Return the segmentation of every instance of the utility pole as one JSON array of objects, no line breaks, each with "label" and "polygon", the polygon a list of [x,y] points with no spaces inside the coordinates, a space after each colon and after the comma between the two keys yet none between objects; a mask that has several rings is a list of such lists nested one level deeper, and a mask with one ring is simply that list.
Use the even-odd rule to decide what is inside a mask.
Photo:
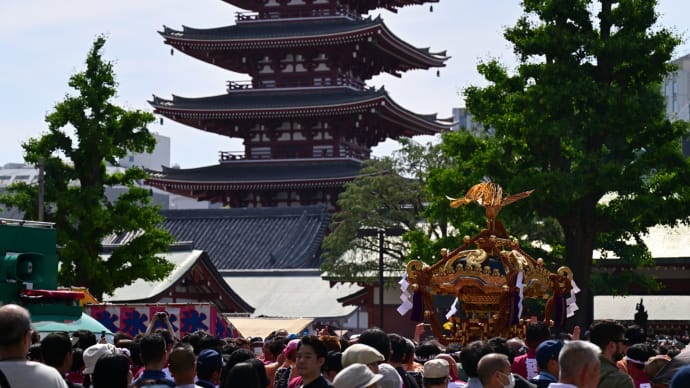
[{"label": "utility pole", "polygon": [[38,221],[44,221],[44,199],[45,181],[44,177],[45,167],[45,158],[41,157],[38,163],[38,200],[37,198],[38,206],[37,212],[38,216]]}]

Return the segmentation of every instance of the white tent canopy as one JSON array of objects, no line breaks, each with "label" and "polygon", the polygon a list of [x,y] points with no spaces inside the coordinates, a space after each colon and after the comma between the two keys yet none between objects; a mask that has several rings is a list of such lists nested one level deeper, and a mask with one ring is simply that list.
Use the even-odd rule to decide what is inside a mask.
[{"label": "white tent canopy", "polygon": [[594,320],[606,319],[623,320],[633,321],[637,304],[642,300],[650,321],[686,321],[690,320],[690,295],[645,295],[619,296],[602,295],[598,296],[594,296]]}]

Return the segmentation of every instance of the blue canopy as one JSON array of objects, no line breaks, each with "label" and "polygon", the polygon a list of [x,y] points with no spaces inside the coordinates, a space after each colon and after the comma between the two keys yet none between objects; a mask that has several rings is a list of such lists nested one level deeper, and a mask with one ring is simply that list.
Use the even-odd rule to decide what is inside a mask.
[{"label": "blue canopy", "polygon": [[32,314],[32,327],[43,335],[52,332],[66,332],[71,333],[78,330],[88,330],[96,334],[104,332],[106,335],[113,336],[112,332],[98,321],[85,313],[82,313],[80,318],[75,320],[69,319],[61,319],[54,315],[48,315]]}]

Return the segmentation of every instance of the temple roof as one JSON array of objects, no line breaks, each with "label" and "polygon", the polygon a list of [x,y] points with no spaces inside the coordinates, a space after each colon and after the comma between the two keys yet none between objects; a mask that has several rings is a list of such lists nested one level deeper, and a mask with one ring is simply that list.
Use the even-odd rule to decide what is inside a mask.
[{"label": "temple roof", "polygon": [[162,226],[179,241],[192,241],[194,246],[207,252],[212,262],[219,271],[257,269],[282,269],[319,268],[319,249],[327,229],[330,217],[325,206],[304,206],[302,207],[276,208],[199,209],[189,210],[164,210],[160,213],[166,218]]},{"label": "temple roof", "polygon": [[[394,73],[398,70],[423,69],[445,66],[444,62],[448,59],[445,52],[432,52],[427,48],[416,48],[394,35],[386,26],[380,17],[357,20],[343,17],[332,19],[317,19],[311,20],[301,19],[294,21],[279,19],[239,23],[235,25],[206,29],[200,29],[184,26],[181,31],[164,26],[164,30],[159,33],[165,38],[165,42],[196,58],[233,71],[244,72],[240,67],[244,65],[232,52],[277,49],[313,47],[327,47],[359,44],[374,47],[378,56],[388,56],[393,59],[396,68],[392,69],[388,66],[382,70]],[[223,55],[229,58],[216,58]],[[208,54],[216,51],[220,54]]]},{"label": "temple roof", "polygon": [[[345,87],[334,87],[330,88],[303,88],[287,90],[275,89],[253,89],[237,91],[215,96],[198,98],[188,98],[176,96],[169,100],[155,96],[150,103],[155,109],[155,113],[161,114],[174,120],[193,127],[206,130],[204,121],[217,120],[252,120],[274,118],[307,117],[322,117],[331,115],[354,114],[385,116],[384,120],[398,125],[400,131],[392,137],[435,134],[452,126],[452,119],[438,119],[436,114],[423,115],[414,113],[400,106],[393,101],[383,87],[377,90],[373,88],[361,91]],[[217,133],[232,136],[239,134],[223,132],[218,129]]]},{"label": "temple roof", "polygon": [[[363,14],[375,9],[382,8],[386,9],[392,12],[396,12],[396,10],[405,6],[416,5],[427,3],[438,3],[440,0],[340,0],[340,4],[347,4],[352,10]],[[225,2],[243,9],[256,11],[266,8],[265,3],[266,2],[254,0],[222,0]]]},{"label": "temple roof", "polygon": [[[234,290],[223,279],[208,256],[207,251],[184,249],[185,243],[174,247],[170,251],[159,254],[174,265],[172,272],[163,279],[150,281],[139,279],[131,284],[116,289],[112,295],[104,295],[104,302],[117,303],[157,302],[168,296],[179,282],[194,271],[195,267],[203,268],[202,272],[208,273],[210,278],[206,279],[209,283],[204,282],[194,286],[194,287],[203,289],[204,293],[215,296],[216,300],[208,300],[226,312],[233,311],[235,306],[241,311],[252,313],[256,309],[250,305]],[[209,282],[214,281],[213,288]],[[107,257],[108,253],[103,255]]]},{"label": "temple roof", "polygon": [[188,189],[202,190],[272,189],[294,187],[311,187],[316,186],[325,187],[331,185],[341,186],[344,182],[353,180],[359,175],[361,166],[359,161],[351,159],[300,159],[296,160],[247,160],[189,169],[178,169],[164,167],[161,173],[152,173],[147,181],[150,185],[175,189],[183,186]]}]

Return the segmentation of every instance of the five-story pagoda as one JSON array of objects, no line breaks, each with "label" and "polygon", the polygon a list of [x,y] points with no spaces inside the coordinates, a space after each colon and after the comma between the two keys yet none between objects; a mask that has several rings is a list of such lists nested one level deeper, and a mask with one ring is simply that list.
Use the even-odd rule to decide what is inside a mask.
[{"label": "five-story pagoda", "polygon": [[167,191],[234,207],[276,207],[326,204],[332,211],[345,183],[359,175],[361,161],[370,158],[371,148],[386,139],[434,134],[450,127],[450,120],[438,120],[435,115],[416,114],[396,104],[383,89],[368,88],[364,81],[384,72],[397,76],[404,71],[444,66],[447,55],[411,46],[394,35],[379,18],[363,18],[363,14],[380,7],[394,11],[403,6],[435,1],[409,0],[223,0],[249,12],[238,12],[235,25],[211,29],[184,28],[180,31],[165,27],[161,34],[169,45],[190,56],[231,71],[249,75],[252,80],[227,82],[227,94],[201,98],[186,98],[175,96],[170,100],[154,96],[152,103],[156,113],[178,122],[209,132],[243,139],[245,149],[242,154],[220,152],[219,165],[190,169],[164,169],[148,178],[147,183]]}]

